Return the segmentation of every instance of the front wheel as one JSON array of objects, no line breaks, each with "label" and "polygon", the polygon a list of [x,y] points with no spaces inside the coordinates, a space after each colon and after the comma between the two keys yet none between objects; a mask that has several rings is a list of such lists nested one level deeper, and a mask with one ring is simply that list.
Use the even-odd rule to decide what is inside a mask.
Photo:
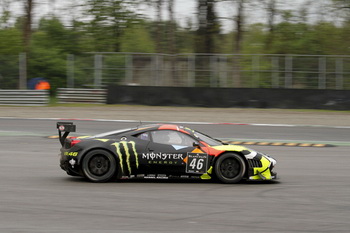
[{"label": "front wheel", "polygon": [[239,182],[243,177],[246,171],[246,166],[245,162],[242,157],[237,154],[233,153],[228,153],[221,155],[217,160],[215,164],[215,173],[217,177],[221,182],[225,183],[229,183],[231,184]]},{"label": "front wheel", "polygon": [[107,151],[101,150],[94,150],[87,153],[82,162],[82,170],[85,177],[94,182],[106,182],[110,180],[115,175],[117,168],[116,161],[113,155]]}]

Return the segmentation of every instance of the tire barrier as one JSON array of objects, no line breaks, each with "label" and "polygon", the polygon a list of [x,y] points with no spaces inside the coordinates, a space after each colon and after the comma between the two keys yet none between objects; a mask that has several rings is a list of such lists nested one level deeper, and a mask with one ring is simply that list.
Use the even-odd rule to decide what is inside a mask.
[{"label": "tire barrier", "polygon": [[49,92],[48,90],[0,90],[0,105],[8,105],[29,106],[44,106],[48,104],[50,99]]},{"label": "tire barrier", "polygon": [[57,91],[57,98],[59,103],[98,103],[102,104],[106,103],[107,89],[88,89],[68,88],[58,88]]}]

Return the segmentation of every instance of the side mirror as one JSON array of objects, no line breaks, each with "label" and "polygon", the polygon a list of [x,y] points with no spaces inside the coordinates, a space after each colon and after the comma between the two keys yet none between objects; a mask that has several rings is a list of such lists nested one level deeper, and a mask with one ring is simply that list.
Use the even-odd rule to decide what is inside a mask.
[{"label": "side mirror", "polygon": [[195,147],[200,148],[200,144],[197,142],[193,142],[193,147]]}]

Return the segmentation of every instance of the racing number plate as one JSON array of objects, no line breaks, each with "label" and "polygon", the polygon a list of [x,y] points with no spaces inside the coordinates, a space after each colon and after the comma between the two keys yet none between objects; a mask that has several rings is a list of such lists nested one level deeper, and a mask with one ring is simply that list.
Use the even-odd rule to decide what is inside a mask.
[{"label": "racing number plate", "polygon": [[208,156],[207,154],[201,153],[189,153],[187,154],[186,173],[190,173],[203,174],[207,172]]}]

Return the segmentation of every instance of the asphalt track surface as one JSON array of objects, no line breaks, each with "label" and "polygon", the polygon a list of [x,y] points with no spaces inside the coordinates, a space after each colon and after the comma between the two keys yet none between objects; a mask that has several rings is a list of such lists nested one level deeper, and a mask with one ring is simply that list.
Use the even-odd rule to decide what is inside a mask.
[{"label": "asphalt track surface", "polygon": [[[188,124],[192,128],[205,132],[216,137],[270,140],[290,140],[304,142],[314,141],[341,142],[343,146],[316,148],[307,147],[251,146],[252,148],[269,154],[276,158],[278,163],[276,167],[280,179],[276,182],[258,183],[244,182],[232,185],[200,181],[178,181],[156,180],[126,181],[98,184],[88,182],[82,178],[68,177],[58,166],[58,153],[60,145],[57,139],[48,139],[47,136],[56,135],[55,120],[33,120],[2,118],[0,122],[0,232],[166,232],[349,232],[350,196],[349,166],[350,162],[349,148],[350,129],[346,128],[298,126],[294,127],[270,126]],[[125,127],[135,126],[136,123],[126,122],[80,121],[76,120],[77,134],[88,135]]]}]

